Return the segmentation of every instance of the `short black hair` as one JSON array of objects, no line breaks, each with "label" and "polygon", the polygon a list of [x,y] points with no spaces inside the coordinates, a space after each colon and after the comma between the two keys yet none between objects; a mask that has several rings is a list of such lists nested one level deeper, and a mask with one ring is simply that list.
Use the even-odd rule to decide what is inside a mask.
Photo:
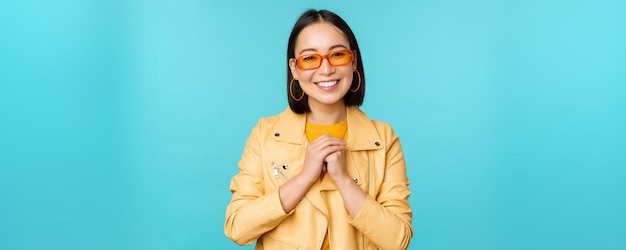
[{"label": "short black hair", "polygon": [[[357,69],[360,73],[361,82],[359,87],[359,78],[356,72],[353,73],[353,80],[351,84],[351,89],[359,88],[356,92],[348,91],[343,99],[346,106],[360,106],[363,102],[365,94],[365,75],[360,50],[355,36],[351,29],[343,19],[333,12],[326,10],[318,10],[310,9],[303,13],[296,22],[289,37],[287,49],[287,96],[290,108],[296,113],[301,114],[310,111],[308,103],[308,96],[304,94],[302,88],[294,81],[293,86],[293,90],[290,90],[290,82],[294,79],[289,66],[289,60],[295,57],[295,44],[298,36],[304,28],[312,24],[325,21],[333,25],[342,31],[345,35],[349,43],[350,49],[355,53],[357,61]],[[294,96],[304,96],[301,100],[297,101],[291,98],[290,91],[292,91]]]}]

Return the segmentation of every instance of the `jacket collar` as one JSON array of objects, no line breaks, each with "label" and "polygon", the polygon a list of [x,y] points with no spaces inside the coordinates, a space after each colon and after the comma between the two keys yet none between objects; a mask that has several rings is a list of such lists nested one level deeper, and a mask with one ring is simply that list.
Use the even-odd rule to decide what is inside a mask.
[{"label": "jacket collar", "polygon": [[[347,147],[350,151],[362,150],[370,150],[383,148],[382,142],[374,125],[367,115],[355,106],[346,107],[347,115],[348,136]],[[308,143],[304,132],[306,121],[306,114],[298,114],[293,112],[289,107],[279,115],[279,119],[273,131],[275,135],[273,138],[278,141],[296,144],[304,144]]]}]

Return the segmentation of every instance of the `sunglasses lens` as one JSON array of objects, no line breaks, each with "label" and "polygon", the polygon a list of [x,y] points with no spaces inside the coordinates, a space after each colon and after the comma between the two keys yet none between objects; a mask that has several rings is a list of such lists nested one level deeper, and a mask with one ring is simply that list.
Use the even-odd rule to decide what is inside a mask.
[{"label": "sunglasses lens", "polygon": [[300,57],[297,62],[299,67],[302,69],[312,69],[316,68],[320,66],[321,59],[321,55],[305,55],[307,56]]},{"label": "sunglasses lens", "polygon": [[335,51],[337,52],[332,52],[328,57],[331,64],[331,65],[336,66],[340,66],[345,65],[351,62],[352,60],[352,54],[348,51]]}]

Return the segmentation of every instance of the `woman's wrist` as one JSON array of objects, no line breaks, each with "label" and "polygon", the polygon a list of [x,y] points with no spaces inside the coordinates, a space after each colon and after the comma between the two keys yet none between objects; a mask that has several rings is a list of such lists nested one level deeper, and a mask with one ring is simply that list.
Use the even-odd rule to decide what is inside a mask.
[{"label": "woman's wrist", "polygon": [[355,181],[348,176],[346,175],[344,176],[343,176],[334,180],[333,180],[335,184],[338,188],[348,187],[354,185],[355,185]]},{"label": "woman's wrist", "polygon": [[297,182],[307,186],[308,187],[310,187],[319,177],[319,176],[315,178],[311,177],[311,175],[307,175],[306,173],[301,172],[293,178],[297,181]]}]

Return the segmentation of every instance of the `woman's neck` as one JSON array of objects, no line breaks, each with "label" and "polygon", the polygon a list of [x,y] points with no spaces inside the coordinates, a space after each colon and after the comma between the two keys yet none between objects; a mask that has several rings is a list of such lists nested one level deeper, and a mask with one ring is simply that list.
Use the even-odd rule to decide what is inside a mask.
[{"label": "woman's neck", "polygon": [[320,125],[330,125],[335,124],[341,122],[345,120],[347,116],[346,107],[343,103],[336,105],[322,105],[310,106],[311,110],[307,114],[307,122]]}]

